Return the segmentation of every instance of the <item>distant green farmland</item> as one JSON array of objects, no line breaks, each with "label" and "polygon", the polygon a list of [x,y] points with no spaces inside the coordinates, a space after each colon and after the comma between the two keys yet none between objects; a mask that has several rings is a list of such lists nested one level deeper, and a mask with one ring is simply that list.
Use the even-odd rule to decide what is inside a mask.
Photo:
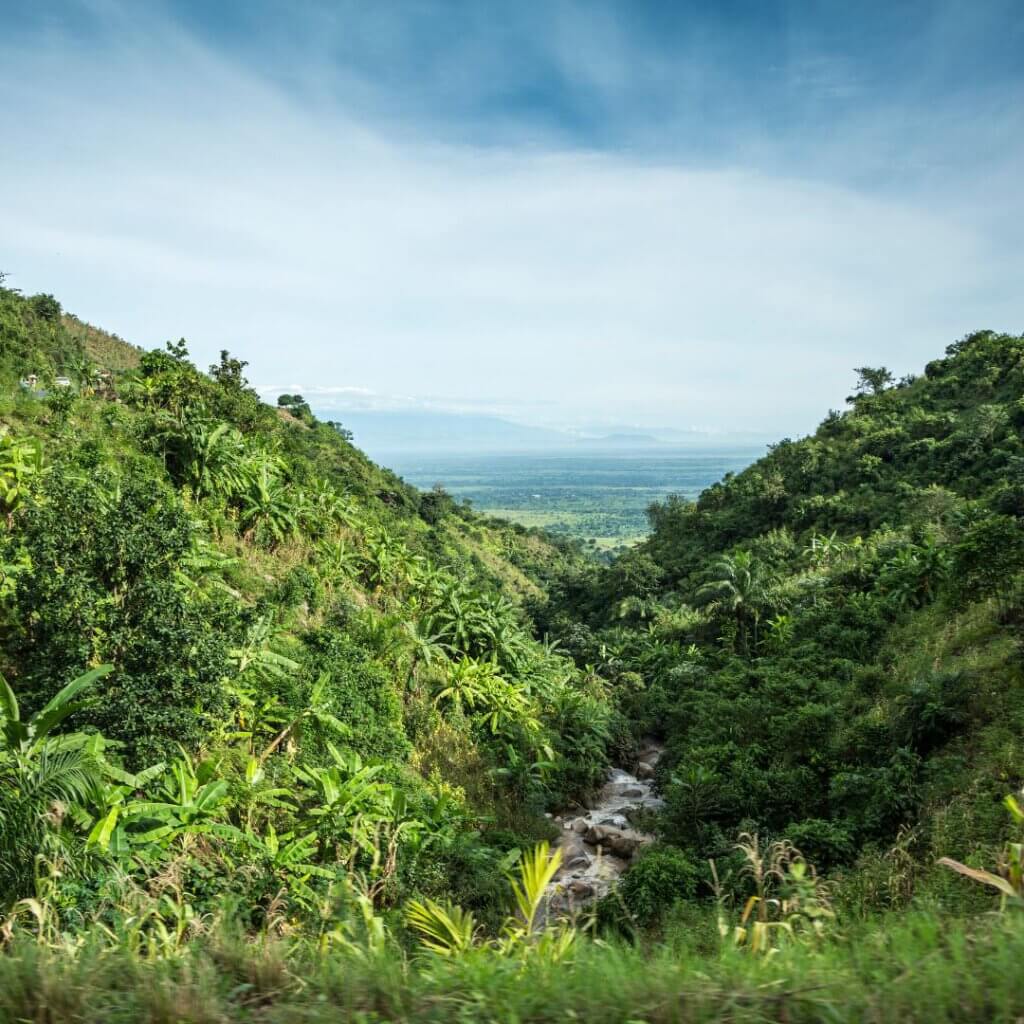
[{"label": "distant green farmland", "polygon": [[757,448],[739,450],[680,450],[601,453],[406,456],[396,455],[382,460],[409,482],[425,490],[440,484],[458,501],[469,500],[476,509],[532,527],[542,527],[552,533],[579,538],[602,552],[635,543],[647,534],[646,508],[674,492],[691,498],[727,473],[740,471],[761,453]]}]

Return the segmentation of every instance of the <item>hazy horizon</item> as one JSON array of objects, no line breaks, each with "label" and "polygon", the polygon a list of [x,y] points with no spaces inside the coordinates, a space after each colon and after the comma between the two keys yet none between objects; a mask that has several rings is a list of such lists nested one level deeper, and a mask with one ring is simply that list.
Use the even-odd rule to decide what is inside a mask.
[{"label": "hazy horizon", "polygon": [[327,3],[215,5],[179,0],[140,5],[117,0],[58,0],[44,5],[8,5],[0,55],[5,153],[0,165],[0,269],[24,292],[51,291],[72,311],[147,348],[184,335],[201,367],[225,348],[249,361],[248,376],[267,398],[296,391],[333,419],[374,411],[476,414],[570,432],[613,430],[625,425],[779,437],[807,433],[852,390],[855,366],[885,364],[898,375],[918,371],[950,342],[973,330],[1023,328],[1020,172],[1024,147],[1024,9],[1008,0],[971,5],[920,1],[841,8],[802,3],[529,3],[507,7],[499,19],[470,2]]},{"label": "hazy horizon", "polygon": [[352,432],[355,444],[372,457],[386,463],[389,457],[436,453],[456,456],[482,454],[574,454],[579,456],[629,452],[682,451],[760,450],[779,437],[738,431],[688,431],[654,425],[610,424],[606,430],[593,429],[569,430],[524,424],[514,419],[483,414],[427,411],[335,411],[313,408],[322,420],[340,419],[341,425]]}]

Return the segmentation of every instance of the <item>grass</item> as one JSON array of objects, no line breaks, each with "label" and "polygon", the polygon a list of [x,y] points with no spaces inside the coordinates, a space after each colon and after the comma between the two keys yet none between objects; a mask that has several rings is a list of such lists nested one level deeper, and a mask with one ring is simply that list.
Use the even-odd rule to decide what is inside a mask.
[{"label": "grass", "polygon": [[71,314],[65,313],[63,317],[63,324],[69,335],[81,342],[89,358],[104,368],[116,371],[130,370],[138,367],[143,350],[106,331],[101,330]]},{"label": "grass", "polygon": [[212,939],[198,940],[182,955],[148,962],[90,940],[73,955],[22,943],[0,958],[0,1022],[178,1022],[182,1024],[245,1021],[306,1022],[334,1021],[371,1022],[394,1021],[493,1024],[583,1020],[591,1024],[785,1021],[789,1022],[1016,1021],[1024,1014],[1024,915],[959,921],[918,912],[858,930],[815,949],[795,945],[770,958],[755,958],[737,949],[702,957],[678,941],[651,948],[593,942],[582,943],[572,963],[559,965],[476,954],[457,960],[408,958],[393,950],[385,954],[291,952],[283,940],[251,944]]}]

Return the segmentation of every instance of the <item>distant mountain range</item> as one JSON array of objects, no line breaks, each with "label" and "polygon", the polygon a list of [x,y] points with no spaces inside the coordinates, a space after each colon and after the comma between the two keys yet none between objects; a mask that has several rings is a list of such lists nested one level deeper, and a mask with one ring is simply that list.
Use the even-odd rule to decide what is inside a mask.
[{"label": "distant mountain range", "polygon": [[716,434],[696,430],[612,427],[604,434],[597,430],[573,431],[525,425],[491,415],[420,411],[340,411],[315,410],[320,419],[339,421],[354,434],[355,443],[373,457],[397,453],[474,453],[579,451],[583,452],[674,447],[713,448],[746,447],[763,443],[764,437],[750,433]]}]

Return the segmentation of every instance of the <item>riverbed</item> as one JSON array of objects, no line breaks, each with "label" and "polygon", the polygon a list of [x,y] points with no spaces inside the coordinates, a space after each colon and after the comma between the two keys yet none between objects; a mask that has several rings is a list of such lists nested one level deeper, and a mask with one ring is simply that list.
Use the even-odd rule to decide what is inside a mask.
[{"label": "riverbed", "polygon": [[645,741],[631,772],[619,767],[611,769],[606,782],[590,806],[553,816],[562,830],[553,847],[562,852],[562,864],[548,888],[547,910],[549,914],[560,916],[573,913],[605,896],[644,847],[653,841],[653,836],[635,828],[631,820],[638,812],[658,810],[664,803],[653,791],[654,770],[663,749],[656,741]]}]

